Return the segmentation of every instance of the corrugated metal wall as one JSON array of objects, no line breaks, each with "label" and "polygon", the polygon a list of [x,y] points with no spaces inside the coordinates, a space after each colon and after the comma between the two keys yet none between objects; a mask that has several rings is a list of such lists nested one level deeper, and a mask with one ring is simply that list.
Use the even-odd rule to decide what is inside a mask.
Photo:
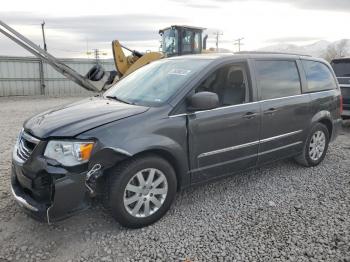
[{"label": "corrugated metal wall", "polygon": [[[68,96],[66,95],[82,95],[90,93],[75,83],[69,80],[55,70],[49,65],[45,63],[41,63],[40,59],[28,57],[10,57],[0,56],[0,96],[29,95]],[[95,60],[91,59],[59,59],[64,63],[71,67],[83,75],[95,64]],[[100,62],[106,70],[115,70],[114,61],[112,60],[101,60]]]}]

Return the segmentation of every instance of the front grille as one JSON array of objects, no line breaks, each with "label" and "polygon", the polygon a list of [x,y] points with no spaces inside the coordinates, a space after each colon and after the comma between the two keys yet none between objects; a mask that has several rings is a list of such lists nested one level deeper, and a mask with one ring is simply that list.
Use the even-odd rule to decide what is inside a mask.
[{"label": "front grille", "polygon": [[39,143],[39,140],[33,137],[27,133],[23,132],[22,132],[21,136],[19,139],[18,147],[17,150],[17,154],[20,159],[24,162],[25,162],[28,160],[37,144]]}]

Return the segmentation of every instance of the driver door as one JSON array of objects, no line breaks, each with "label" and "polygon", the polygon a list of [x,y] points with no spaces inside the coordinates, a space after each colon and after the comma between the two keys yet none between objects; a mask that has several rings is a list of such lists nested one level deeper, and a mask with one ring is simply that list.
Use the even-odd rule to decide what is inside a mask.
[{"label": "driver door", "polygon": [[[195,92],[208,91],[217,93],[221,102],[220,107],[211,110],[201,111],[188,115],[189,144],[190,150],[190,161],[192,172],[192,183],[198,183],[216,177],[245,169],[256,165],[259,144],[260,122],[260,104],[252,101],[252,88],[247,76],[248,70],[248,66],[243,64],[235,64],[221,68],[215,72],[216,76],[210,75],[196,90]],[[233,90],[233,88],[239,88],[245,91],[240,102],[235,94],[243,93],[238,90]]]}]

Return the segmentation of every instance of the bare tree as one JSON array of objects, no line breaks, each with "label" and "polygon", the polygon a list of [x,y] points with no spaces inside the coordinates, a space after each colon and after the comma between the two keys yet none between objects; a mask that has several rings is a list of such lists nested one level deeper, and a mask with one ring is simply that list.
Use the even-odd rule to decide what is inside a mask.
[{"label": "bare tree", "polygon": [[344,57],[348,55],[349,55],[348,48],[347,50],[348,42],[350,40],[344,39],[337,44],[335,44],[329,45],[326,51],[323,56],[324,59],[330,62],[331,61],[334,59]]}]

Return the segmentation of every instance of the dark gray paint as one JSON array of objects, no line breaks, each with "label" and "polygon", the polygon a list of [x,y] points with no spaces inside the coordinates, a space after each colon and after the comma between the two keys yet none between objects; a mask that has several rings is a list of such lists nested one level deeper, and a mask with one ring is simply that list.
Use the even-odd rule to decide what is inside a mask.
[{"label": "dark gray paint", "polygon": [[[150,108],[128,105],[102,98],[95,98],[77,103],[71,106],[44,113],[27,121],[24,126],[28,132],[42,140],[28,162],[23,165],[14,163],[28,178],[34,179],[41,169],[53,177],[58,174],[64,175],[59,179],[53,179],[52,188],[58,190],[57,195],[51,190],[52,198],[48,201],[57,209],[56,217],[62,217],[82,208],[86,199],[86,190],[83,183],[83,178],[87,171],[91,169],[94,163],[101,163],[105,171],[127,158],[148,152],[152,152],[164,157],[174,166],[178,179],[180,188],[245,169],[257,166],[282,158],[299,154],[311,127],[315,122],[322,121],[332,128],[332,139],[336,136],[340,123],[340,91],[337,85],[334,90],[312,93],[272,100],[260,101],[254,69],[254,59],[285,59],[297,61],[302,84],[302,90],[307,90],[304,72],[299,59],[312,59],[291,55],[252,54],[232,55],[214,55],[188,56],[188,59],[210,59],[212,63],[190,81],[163,106]],[[212,72],[221,66],[236,63],[247,65],[251,98],[246,104],[197,112],[186,112],[186,100],[194,88]],[[58,163],[46,160],[42,156],[48,139],[53,137],[72,138],[87,140],[93,139],[97,143],[89,165],[72,168],[61,167]],[[77,200],[72,207],[64,204],[68,198]],[[16,188],[24,187],[18,180],[14,179]],[[28,185],[29,190],[35,191],[36,189]],[[267,111],[272,108],[277,110],[273,112]]]},{"label": "dark gray paint", "polygon": [[92,128],[123,119],[124,118],[144,112],[148,110],[147,107],[128,105],[129,104],[119,103],[109,99],[105,99],[101,97],[93,97],[81,101],[44,112],[27,120],[24,124],[25,129],[34,136],[43,139],[50,137],[73,137]]},{"label": "dark gray paint", "polygon": [[[193,171],[193,181],[194,183],[214,177],[217,175],[230,173],[233,169],[238,171],[250,166],[255,166],[256,164],[258,149],[258,144],[256,143],[259,139],[259,123],[260,109],[258,103],[240,105],[197,113],[188,116],[188,122],[190,155],[191,168]],[[216,151],[225,148],[232,148],[226,151],[208,155],[202,155],[208,152]],[[246,144],[241,148],[237,147],[243,144]]]}]

